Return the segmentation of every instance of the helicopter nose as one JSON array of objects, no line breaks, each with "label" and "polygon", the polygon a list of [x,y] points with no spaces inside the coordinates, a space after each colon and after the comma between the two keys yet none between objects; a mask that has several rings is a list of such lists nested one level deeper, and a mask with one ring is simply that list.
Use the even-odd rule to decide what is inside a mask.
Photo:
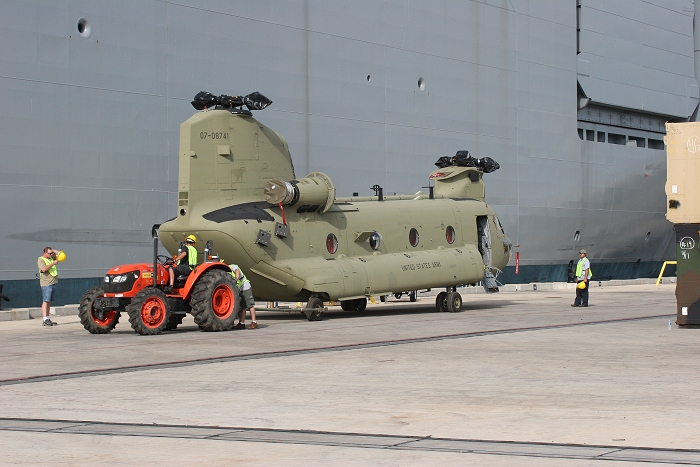
[{"label": "helicopter nose", "polygon": [[504,254],[508,254],[509,258],[510,256],[513,245],[512,243],[506,235],[503,240]]},{"label": "helicopter nose", "polygon": [[512,255],[512,251],[513,245],[512,243],[506,235],[503,239],[503,259],[504,267],[510,260]]}]

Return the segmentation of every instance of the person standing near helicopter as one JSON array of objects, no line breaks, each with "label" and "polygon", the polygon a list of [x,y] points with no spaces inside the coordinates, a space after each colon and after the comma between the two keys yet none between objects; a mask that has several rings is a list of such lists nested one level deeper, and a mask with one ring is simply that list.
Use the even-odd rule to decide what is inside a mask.
[{"label": "person standing near helicopter", "polygon": [[256,314],[254,306],[255,303],[250,282],[243,273],[237,264],[232,264],[228,266],[231,268],[232,274],[240,291],[243,303],[241,305],[239,313],[239,323],[233,329],[245,329],[246,310],[250,310],[251,319],[251,323],[248,329],[255,329],[258,327],[256,319]]},{"label": "person standing near helicopter", "polygon": [[590,269],[590,262],[587,257],[587,253],[585,249],[579,250],[580,259],[576,267],[576,280],[577,282],[575,302],[570,306],[575,307],[588,307],[588,300],[589,296],[588,292],[589,284],[589,280],[592,275]]},{"label": "person standing near helicopter", "polygon": [[53,326],[57,324],[51,320],[49,316],[50,312],[50,304],[53,298],[58,281],[58,271],[56,266],[59,262],[56,253],[52,248],[47,246],[43,250],[43,254],[38,259],[37,265],[39,270],[39,277],[42,294],[42,313],[43,321],[42,325],[47,326]]}]

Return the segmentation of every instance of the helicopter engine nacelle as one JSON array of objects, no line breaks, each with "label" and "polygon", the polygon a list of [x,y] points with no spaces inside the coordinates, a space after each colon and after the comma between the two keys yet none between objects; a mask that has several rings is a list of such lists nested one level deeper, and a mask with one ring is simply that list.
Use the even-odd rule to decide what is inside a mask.
[{"label": "helicopter engine nacelle", "polygon": [[324,214],[334,203],[336,191],[332,182],[328,176],[320,172],[314,172],[299,180],[293,180],[288,182],[278,179],[268,182],[264,188],[264,197],[267,202],[274,205],[282,204],[291,206],[299,205],[299,212],[312,212],[319,211]]},{"label": "helicopter engine nacelle", "polygon": [[434,194],[443,196],[446,198],[472,198],[484,201],[485,193],[483,178],[483,173],[480,169],[472,167],[466,167],[452,166],[434,171],[429,178],[435,182],[434,189]]}]

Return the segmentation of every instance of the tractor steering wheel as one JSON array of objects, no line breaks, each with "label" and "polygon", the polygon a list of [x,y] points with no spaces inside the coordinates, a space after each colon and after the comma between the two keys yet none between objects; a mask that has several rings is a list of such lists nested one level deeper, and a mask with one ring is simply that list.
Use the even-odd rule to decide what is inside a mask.
[{"label": "tractor steering wheel", "polygon": [[160,264],[164,266],[165,267],[167,267],[175,265],[175,262],[173,258],[169,256],[163,255],[158,255],[157,258]]}]

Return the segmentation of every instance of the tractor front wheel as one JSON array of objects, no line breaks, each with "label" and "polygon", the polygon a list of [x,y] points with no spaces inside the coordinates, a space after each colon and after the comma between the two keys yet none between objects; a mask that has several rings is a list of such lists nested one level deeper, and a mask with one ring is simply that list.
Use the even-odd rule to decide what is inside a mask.
[{"label": "tractor front wheel", "polygon": [[79,307],[79,315],[81,323],[87,331],[93,334],[103,334],[108,333],[114,329],[118,322],[120,317],[120,311],[116,309],[112,310],[108,310],[101,313],[97,312],[94,308],[94,301],[104,295],[104,288],[100,285],[87,291],[81,299]]},{"label": "tractor front wheel", "polygon": [[222,270],[215,269],[204,273],[195,284],[190,302],[191,312],[195,322],[203,331],[227,331],[233,328],[235,318],[237,317],[240,305],[239,290],[230,274]]},{"label": "tractor front wheel", "polygon": [[161,334],[168,324],[170,315],[166,295],[160,290],[152,287],[148,287],[137,293],[127,308],[132,329],[141,335],[150,335]]}]

